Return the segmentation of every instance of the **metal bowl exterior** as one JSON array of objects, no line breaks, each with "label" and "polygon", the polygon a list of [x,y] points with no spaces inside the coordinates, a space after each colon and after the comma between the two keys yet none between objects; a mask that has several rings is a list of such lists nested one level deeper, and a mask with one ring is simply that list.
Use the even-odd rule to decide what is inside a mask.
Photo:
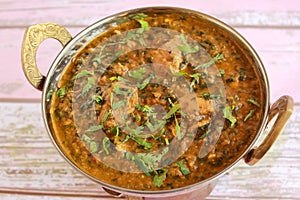
[{"label": "metal bowl exterior", "polygon": [[[226,173],[238,163],[253,147],[253,146],[263,131],[266,125],[270,105],[269,100],[270,97],[269,92],[269,83],[265,69],[258,55],[252,47],[241,35],[228,25],[208,15],[195,11],[180,8],[166,7],[150,7],[148,8],[141,8],[123,12],[106,18],[97,22],[85,29],[71,40],[63,49],[59,54],[53,63],[47,75],[43,91],[42,105],[43,117],[47,131],[54,145],[65,160],[77,170],[97,183],[110,190],[115,191],[121,194],[151,198],[158,197],[163,197],[165,200],[167,196],[173,199],[174,196],[183,195],[185,196],[194,194],[207,196],[215,185],[219,177]],[[50,102],[48,98],[48,94],[55,89],[58,80],[66,65],[77,52],[78,46],[84,46],[97,35],[106,29],[106,23],[112,19],[117,17],[121,17],[130,13],[136,13],[151,10],[162,10],[170,12],[184,12],[196,14],[202,19],[208,21],[217,26],[225,30],[232,35],[232,36],[251,56],[255,63],[260,77],[263,81],[264,98],[266,103],[262,106],[264,110],[260,127],[256,136],[252,143],[237,160],[221,172],[203,181],[196,184],[187,186],[183,188],[179,188],[171,190],[153,191],[149,191],[133,190],[110,185],[94,178],[85,173],[66,157],[56,141],[55,135],[51,127],[51,121],[49,114]]]}]

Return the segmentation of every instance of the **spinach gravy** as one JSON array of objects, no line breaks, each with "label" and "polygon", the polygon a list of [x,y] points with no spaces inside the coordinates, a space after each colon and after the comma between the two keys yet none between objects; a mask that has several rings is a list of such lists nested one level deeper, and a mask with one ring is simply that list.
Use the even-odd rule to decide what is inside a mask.
[{"label": "spinach gravy", "polygon": [[192,13],[156,11],[142,12],[106,20],[106,30],[99,34],[85,45],[78,48],[76,54],[67,65],[58,81],[56,90],[49,94],[51,102],[50,118],[55,139],[63,153],[79,168],[92,177],[102,182],[119,187],[137,190],[167,190],[183,187],[197,183],[216,175],[237,161],[255,139],[262,120],[264,101],[261,78],[254,62],[233,36],[221,28]]}]

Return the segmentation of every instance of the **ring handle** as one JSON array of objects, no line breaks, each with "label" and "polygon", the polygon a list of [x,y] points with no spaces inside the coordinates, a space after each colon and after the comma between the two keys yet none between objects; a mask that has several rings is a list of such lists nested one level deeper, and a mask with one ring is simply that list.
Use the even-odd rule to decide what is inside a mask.
[{"label": "ring handle", "polygon": [[22,64],[23,70],[27,79],[33,87],[41,91],[43,88],[46,77],[42,75],[37,66],[36,61],[36,56],[37,50],[39,46],[45,39],[52,38],[57,40],[64,46],[73,38],[68,31],[63,27],[57,24],[51,23],[41,23],[28,27],[25,32],[23,40],[21,56],[22,60]]},{"label": "ring handle", "polygon": [[265,154],[269,149],[275,141],[284,128],[293,111],[293,98],[289,96],[282,96],[273,104],[270,110],[268,121],[268,124],[277,114],[277,118],[268,134],[264,140],[258,147],[254,147],[254,148],[250,150],[250,152],[246,154],[244,158],[245,162],[249,165],[253,165],[257,163]]}]

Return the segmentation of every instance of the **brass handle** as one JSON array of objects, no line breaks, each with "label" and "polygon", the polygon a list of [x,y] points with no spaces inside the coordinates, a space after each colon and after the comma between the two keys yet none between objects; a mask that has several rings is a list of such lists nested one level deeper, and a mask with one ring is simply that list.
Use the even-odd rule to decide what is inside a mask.
[{"label": "brass handle", "polygon": [[22,64],[25,75],[29,82],[38,90],[42,90],[45,80],[45,76],[41,74],[37,67],[36,60],[36,56],[37,50],[40,44],[46,39],[51,38],[56,39],[64,46],[73,38],[68,31],[63,27],[59,25],[51,23],[40,23],[42,24],[37,24],[30,27],[26,29],[23,40],[21,56],[22,58]]},{"label": "brass handle", "polygon": [[252,149],[250,151],[244,158],[245,162],[249,165],[253,165],[257,163],[265,154],[269,149],[275,141],[284,128],[287,122],[293,111],[293,101],[292,97],[288,96],[282,96],[273,104],[270,110],[268,121],[268,124],[277,114],[277,118],[273,126],[264,140],[259,146]]}]

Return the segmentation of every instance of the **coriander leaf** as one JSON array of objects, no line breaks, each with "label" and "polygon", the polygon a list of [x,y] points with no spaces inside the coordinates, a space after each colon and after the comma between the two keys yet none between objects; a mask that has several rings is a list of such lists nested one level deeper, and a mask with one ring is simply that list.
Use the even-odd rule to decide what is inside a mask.
[{"label": "coriander leaf", "polygon": [[141,37],[140,36],[139,41],[142,46],[146,46],[146,43],[143,37]]},{"label": "coriander leaf", "polygon": [[82,93],[85,95],[92,89],[95,83],[95,81],[93,77],[89,77],[87,82],[84,86],[82,90]]},{"label": "coriander leaf", "polygon": [[151,176],[150,171],[151,173],[154,169],[151,168],[149,169],[150,166],[147,166],[145,162],[143,160],[139,159],[135,159],[135,162],[140,169],[147,175],[145,176]]},{"label": "coriander leaf", "polygon": [[216,61],[224,59],[224,58],[223,54],[218,54],[209,61],[207,63],[201,64],[195,67],[194,70],[196,70],[200,68],[207,68],[214,64]]},{"label": "coriander leaf", "polygon": [[129,18],[134,19],[140,19],[148,17],[149,16],[143,13],[136,13],[138,14],[133,14],[129,16]]},{"label": "coriander leaf", "polygon": [[150,176],[150,172],[154,171],[157,166],[158,168],[159,163],[160,163],[162,158],[169,150],[169,148],[167,147],[163,149],[163,150],[160,154],[146,153],[133,154],[130,152],[126,152],[125,156],[127,160],[131,160],[135,162],[142,171],[148,176]]},{"label": "coriander leaf", "polygon": [[178,49],[184,53],[194,53],[199,51],[199,47],[197,46],[191,47],[187,42],[185,36],[184,38],[184,34],[181,34],[180,36],[180,40],[182,41],[185,46],[178,45],[178,47],[177,45]]},{"label": "coriander leaf", "polygon": [[149,129],[149,130],[153,133],[158,130],[159,130],[164,127],[164,125],[167,123],[164,121],[160,120],[159,119],[157,124],[156,122],[153,126],[148,120],[145,124]]},{"label": "coriander leaf", "polygon": [[89,142],[93,141],[90,137],[85,134],[84,133],[81,137],[82,141],[87,143],[91,143]]},{"label": "coriander leaf", "polygon": [[129,31],[126,36],[125,36],[123,40],[125,41],[130,40],[134,38],[141,36],[140,35],[135,33],[131,31]]},{"label": "coriander leaf", "polygon": [[167,119],[171,118],[173,114],[174,114],[179,110],[180,106],[180,104],[174,104],[167,114],[163,117],[163,119]]},{"label": "coriander leaf", "polygon": [[101,104],[103,101],[103,99],[101,95],[93,95],[92,99],[98,104]]},{"label": "coriander leaf", "polygon": [[106,121],[111,113],[111,110],[107,111],[106,111],[101,121],[102,124]]},{"label": "coriander leaf", "polygon": [[107,155],[109,154],[109,150],[108,150],[110,146],[110,141],[108,137],[104,137],[104,139],[102,141],[102,145],[103,149]]},{"label": "coriander leaf", "polygon": [[168,170],[167,169],[163,169],[163,173],[161,174],[156,174],[154,177],[153,182],[156,187],[161,187],[161,186],[163,183],[165,181]]},{"label": "coriander leaf", "polygon": [[120,89],[118,85],[116,84],[112,84],[113,88],[113,92],[117,94],[122,95],[123,93]]},{"label": "coriander leaf", "polygon": [[115,133],[115,139],[118,140],[119,138],[119,127],[117,126],[113,128],[112,131],[113,132]]},{"label": "coriander leaf", "polygon": [[127,123],[126,122],[126,127],[127,131],[131,134],[129,135],[133,137],[138,137],[143,131],[144,127],[143,126],[139,126],[135,128],[137,129],[133,129],[129,127]]},{"label": "coriander leaf", "polygon": [[97,142],[93,141],[91,143],[90,141],[89,148],[91,154],[92,152],[92,154],[97,152],[99,144]]},{"label": "coriander leaf", "polygon": [[225,118],[230,121],[230,127],[233,127],[236,122],[237,122],[237,119],[232,115],[232,111],[230,106],[226,106],[223,110],[223,114],[224,118]]},{"label": "coriander leaf", "polygon": [[83,70],[81,72],[77,73],[73,79],[73,80],[78,79],[85,76],[90,75],[94,75],[94,72],[93,71]]},{"label": "coriander leaf", "polygon": [[255,112],[255,110],[250,110],[248,114],[245,116],[244,121],[245,122],[253,116]]},{"label": "coriander leaf", "polygon": [[256,101],[253,99],[248,99],[247,101],[252,104],[258,107],[260,107],[260,104]]},{"label": "coriander leaf", "polygon": [[202,92],[202,95],[201,93],[202,98],[204,98],[206,100],[210,99],[210,92]]},{"label": "coriander leaf", "polygon": [[175,115],[175,127],[176,135],[179,141],[180,140],[182,139],[182,138],[180,130],[180,126],[176,117]]},{"label": "coriander leaf", "polygon": [[221,76],[225,75],[225,70],[222,68],[219,69],[219,74],[216,76],[223,77]]},{"label": "coriander leaf", "polygon": [[147,70],[143,67],[137,70],[132,70],[128,71],[128,75],[133,78],[138,79],[142,79],[146,71]]},{"label": "coriander leaf", "polygon": [[180,166],[180,171],[185,175],[187,175],[191,173],[188,167],[187,167],[183,164],[182,160],[178,162],[179,168]]},{"label": "coriander leaf", "polygon": [[141,28],[144,30],[148,30],[149,29],[149,25],[148,22],[142,19],[138,19],[137,21],[141,24]]},{"label": "coriander leaf", "polygon": [[85,131],[88,132],[92,132],[100,130],[103,128],[103,125],[95,125],[90,127]]},{"label": "coriander leaf", "polygon": [[152,78],[152,76],[151,76],[146,79],[141,83],[137,83],[137,87],[141,90],[143,90],[150,82]]},{"label": "coriander leaf", "polygon": [[123,99],[125,100],[121,100],[117,102],[113,102],[112,107],[113,110],[118,109],[124,106],[127,101],[128,100]]},{"label": "coriander leaf", "polygon": [[61,87],[63,88],[59,88],[56,93],[59,98],[63,98],[67,93],[67,88],[65,87]]},{"label": "coriander leaf", "polygon": [[152,143],[145,141],[147,140],[139,137],[132,137],[132,139],[140,145],[144,147],[144,149],[151,149],[153,145]]}]

